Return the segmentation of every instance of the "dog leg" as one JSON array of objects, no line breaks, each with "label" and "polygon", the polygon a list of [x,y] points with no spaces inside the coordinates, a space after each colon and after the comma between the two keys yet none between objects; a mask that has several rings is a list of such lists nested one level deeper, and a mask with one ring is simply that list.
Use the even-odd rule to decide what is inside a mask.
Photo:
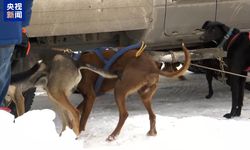
[{"label": "dog leg", "polygon": [[[122,90],[117,88],[116,87],[114,91],[116,103],[118,107],[119,111],[119,120],[117,125],[115,129],[108,137],[106,140],[108,141],[112,141],[116,139],[115,138],[119,135],[121,129],[124,124],[125,120],[127,119],[128,115],[127,109],[125,104],[126,96],[126,92],[125,92]],[[117,84],[119,85],[118,81]]]},{"label": "dog leg", "polygon": [[[236,116],[240,116],[241,115],[241,111],[243,106],[244,92],[244,90],[246,78],[240,78],[239,86],[240,88],[238,90],[239,94],[239,98],[237,106],[238,106],[237,113],[236,111]],[[241,74],[247,75],[247,73],[243,73]]]},{"label": "dog leg", "polygon": [[78,89],[79,91],[82,95],[84,99],[83,100],[77,107],[78,111],[81,113],[80,126],[80,131],[84,131],[86,126],[87,121],[90,114],[96,97],[94,89],[92,85],[84,79],[84,76],[82,80],[78,85]]},{"label": "dog leg", "polygon": [[79,127],[80,122],[79,119],[79,113],[77,109],[71,104],[68,98],[65,93],[66,92],[53,91],[54,92],[50,91],[51,92],[47,92],[49,93],[47,94],[51,96],[53,101],[57,103],[58,107],[62,107],[60,108],[63,109],[67,112],[67,114],[70,118],[71,121],[72,119],[72,126],[73,130],[77,136],[80,134]]},{"label": "dog leg", "polygon": [[206,77],[208,85],[209,91],[208,95],[206,95],[207,100],[208,99],[212,97],[213,95],[213,89],[212,85],[213,75],[212,77],[213,73],[211,71],[207,71],[206,73]]},{"label": "dog leg", "polygon": [[240,116],[241,114],[241,110],[242,106],[239,106],[240,100],[241,102],[240,98],[240,94],[241,94],[239,90],[241,88],[243,88],[239,86],[241,85],[240,82],[240,77],[231,77],[230,80],[231,85],[232,99],[232,105],[231,112],[224,115],[225,118],[229,119],[233,117]]},{"label": "dog leg", "polygon": [[14,99],[13,100],[16,106],[17,114],[17,116],[20,116],[24,114],[25,112],[25,100],[23,96],[22,91],[21,89],[17,87],[15,91]]},{"label": "dog leg", "polygon": [[[82,76],[82,78],[77,87],[79,94],[80,92],[83,97],[83,98],[82,102],[77,106],[77,108],[79,112],[79,113],[83,114],[81,113],[85,111],[86,103],[87,96],[86,96],[88,92],[84,92],[89,90],[84,89],[86,88],[84,87],[90,87],[86,89],[88,89],[92,88],[91,83],[89,86],[87,82],[86,84],[86,76],[84,76],[86,75]],[[85,72],[83,71],[81,71],[81,74],[85,74]]]},{"label": "dog leg", "polygon": [[145,89],[144,87],[139,90],[138,92],[141,98],[144,105],[148,112],[150,121],[150,129],[147,134],[149,136],[153,136],[157,135],[156,126],[155,128],[156,121],[156,117],[153,111],[151,103],[152,98],[155,93],[157,89],[157,88],[156,84],[154,84],[149,87],[147,86]]},{"label": "dog leg", "polygon": [[85,96],[82,97],[84,97],[81,103],[77,106],[77,111],[78,109],[79,113],[82,113],[84,110],[86,106],[86,101]]},{"label": "dog leg", "polygon": [[[238,106],[241,106],[242,108],[243,105],[244,93],[246,81],[246,78],[241,78],[240,85],[241,88],[239,90],[240,94],[239,98],[240,96],[239,100],[240,98]],[[247,76],[247,73],[245,73],[243,74]]]},{"label": "dog leg", "polygon": [[[229,118],[242,115],[241,114],[241,111],[243,103],[244,93],[244,87],[245,81],[246,79],[244,78],[232,75],[229,76],[229,77],[231,89],[232,97],[232,108],[230,113],[224,115],[225,118]],[[229,64],[230,71],[234,73],[246,75],[248,73],[243,71],[245,67],[244,62],[246,61],[239,61],[241,57],[234,55],[235,56],[231,58],[231,64]]]},{"label": "dog leg", "polygon": [[59,134],[61,136],[63,131],[66,129],[66,125],[67,125],[65,120],[63,116],[63,111],[62,110],[55,101],[55,100],[48,92],[48,95],[49,99],[53,100],[52,103],[54,104],[55,110],[60,118],[62,126],[62,128]]},{"label": "dog leg", "polygon": [[[66,126],[70,126],[68,127],[72,129],[72,126],[71,121],[69,117],[70,116],[68,116],[66,111],[59,107],[57,103],[54,103],[54,104],[56,111],[56,113],[57,111],[60,118],[62,124],[62,128],[59,134],[61,136],[63,131],[66,129]],[[49,96],[50,99],[53,99],[51,98],[53,97]]]},{"label": "dog leg", "polygon": [[94,88],[89,88],[91,89],[84,97],[84,98],[83,102],[78,106],[83,108],[81,110],[82,112],[80,122],[80,131],[84,131],[86,126],[87,121],[89,117],[91,111],[93,107],[96,97],[95,98],[95,93],[93,89]]}]

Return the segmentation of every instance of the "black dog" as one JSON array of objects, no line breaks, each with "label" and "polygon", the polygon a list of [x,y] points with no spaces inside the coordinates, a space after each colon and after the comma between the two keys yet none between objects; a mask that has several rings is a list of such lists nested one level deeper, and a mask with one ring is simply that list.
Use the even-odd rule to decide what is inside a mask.
[{"label": "black dog", "polygon": [[[227,59],[228,71],[238,74],[245,75],[247,75],[246,69],[250,64],[250,40],[249,33],[247,32],[240,32],[239,29],[229,27],[224,24],[217,22],[206,21],[201,28],[205,30],[205,31],[203,35],[201,37],[204,42],[208,42],[212,41],[218,46],[222,46],[223,50],[227,51]],[[228,75],[231,88],[232,96],[232,105],[231,112],[224,115],[224,117],[229,118],[236,116],[240,116],[242,107],[243,106],[244,90],[246,78],[232,75]]]}]

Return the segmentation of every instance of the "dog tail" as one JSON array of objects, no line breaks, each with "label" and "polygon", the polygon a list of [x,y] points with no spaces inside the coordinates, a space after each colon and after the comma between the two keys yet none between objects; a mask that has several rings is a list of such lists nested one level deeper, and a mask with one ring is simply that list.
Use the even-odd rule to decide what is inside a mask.
[{"label": "dog tail", "polygon": [[172,72],[163,71],[159,70],[159,74],[167,77],[178,77],[182,75],[187,71],[189,67],[191,62],[191,58],[190,54],[188,50],[185,46],[183,42],[182,44],[182,48],[184,52],[185,57],[185,61],[183,65],[179,70]]},{"label": "dog tail", "polygon": [[27,79],[39,70],[40,66],[42,62],[42,60],[39,60],[33,67],[26,71],[19,73],[18,73],[11,75],[11,80],[10,84],[13,84],[21,82]]},{"label": "dog tail", "polygon": [[118,75],[111,73],[99,68],[97,68],[91,65],[87,64],[83,65],[85,66],[80,66],[79,70],[80,69],[81,70],[82,69],[86,69],[94,72],[104,77],[105,78],[111,78],[109,79],[114,78],[118,78]]}]

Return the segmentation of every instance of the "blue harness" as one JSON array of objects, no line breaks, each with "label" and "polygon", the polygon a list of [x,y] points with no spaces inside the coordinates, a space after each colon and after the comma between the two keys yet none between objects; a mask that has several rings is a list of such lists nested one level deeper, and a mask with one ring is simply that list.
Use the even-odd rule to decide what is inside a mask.
[{"label": "blue harness", "polygon": [[[108,71],[113,63],[119,58],[126,52],[132,49],[135,49],[140,48],[140,47],[142,43],[140,42],[136,43],[138,44],[131,45],[127,47],[125,47],[121,49],[119,49],[108,61],[103,55],[103,50],[104,52],[107,48],[108,47],[103,47],[94,49],[95,54],[99,57],[99,59],[103,61],[104,63],[104,68],[102,68],[106,71]],[[98,93],[98,90],[99,92],[101,86],[104,79],[102,76],[99,76],[96,82],[95,87],[95,92]]]}]

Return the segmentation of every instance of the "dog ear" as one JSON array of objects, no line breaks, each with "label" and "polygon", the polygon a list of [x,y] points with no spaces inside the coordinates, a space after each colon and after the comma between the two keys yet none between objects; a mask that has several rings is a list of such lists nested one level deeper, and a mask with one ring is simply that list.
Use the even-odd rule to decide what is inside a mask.
[{"label": "dog ear", "polygon": [[210,23],[211,25],[212,21],[207,21],[202,25],[202,29],[207,29],[209,25]]}]

